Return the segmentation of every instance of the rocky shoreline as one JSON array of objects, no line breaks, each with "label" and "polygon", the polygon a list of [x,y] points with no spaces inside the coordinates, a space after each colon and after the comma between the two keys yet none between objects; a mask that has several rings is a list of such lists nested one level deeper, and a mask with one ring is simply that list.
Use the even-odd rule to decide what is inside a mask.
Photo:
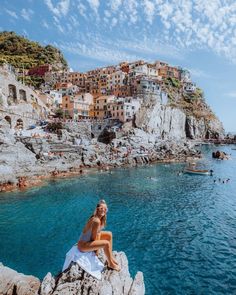
[{"label": "rocky shoreline", "polygon": [[154,135],[146,132],[141,129],[131,127],[123,128],[109,144],[105,144],[90,136],[90,126],[83,126],[76,130],[71,127],[62,129],[60,139],[55,132],[37,137],[16,136],[10,133],[9,125],[1,120],[0,145],[1,152],[0,157],[0,191],[4,192],[41,185],[47,180],[58,178],[77,176],[98,171],[109,171],[114,168],[125,167],[130,167],[158,162],[186,161],[192,158],[201,156],[199,152],[194,149],[194,143],[185,139],[179,140],[170,139],[162,140]]},{"label": "rocky shoreline", "polygon": [[[37,277],[21,274],[5,266],[0,263],[0,294],[13,295],[64,295],[68,294],[73,295],[79,294],[90,295],[145,295],[145,288],[143,274],[142,272],[137,272],[134,279],[131,278],[129,271],[127,258],[124,252],[113,252],[116,259],[121,267],[121,271],[119,272],[109,270],[105,267],[102,273],[102,280],[97,280],[87,273],[75,263],[71,263],[70,267],[55,277],[50,272],[45,276],[41,283]],[[104,263],[105,259],[104,254],[101,252],[99,257]]]}]

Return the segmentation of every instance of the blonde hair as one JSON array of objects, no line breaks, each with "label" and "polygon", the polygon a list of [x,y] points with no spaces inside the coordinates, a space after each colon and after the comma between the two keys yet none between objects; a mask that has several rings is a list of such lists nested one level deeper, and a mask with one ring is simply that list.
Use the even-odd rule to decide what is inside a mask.
[{"label": "blonde hair", "polygon": [[[96,216],[97,212],[97,209],[102,205],[106,205],[107,208],[107,205],[104,199],[101,199],[97,204],[93,214],[90,218],[90,219],[95,216]],[[106,219],[107,221],[106,213],[101,219],[101,227],[105,227],[106,225]]]}]

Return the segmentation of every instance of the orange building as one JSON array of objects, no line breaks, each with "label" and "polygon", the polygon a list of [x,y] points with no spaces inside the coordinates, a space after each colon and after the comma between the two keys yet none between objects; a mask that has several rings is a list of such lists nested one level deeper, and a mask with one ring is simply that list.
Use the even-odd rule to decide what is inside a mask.
[{"label": "orange building", "polygon": [[115,96],[111,95],[109,96],[101,96],[96,99],[95,98],[94,108],[94,112],[93,117],[95,117],[101,119],[102,119],[108,116],[108,112],[107,107],[108,103],[109,103],[115,99]]},{"label": "orange building", "polygon": [[173,67],[168,65],[169,66],[165,66],[158,69],[158,75],[165,79],[165,78],[169,78],[169,77],[178,79],[179,81],[181,75],[180,71],[177,67]]},{"label": "orange building", "polygon": [[62,97],[62,108],[64,113],[64,117],[67,118],[74,119],[74,115],[75,105],[74,98],[71,96],[66,95]]}]

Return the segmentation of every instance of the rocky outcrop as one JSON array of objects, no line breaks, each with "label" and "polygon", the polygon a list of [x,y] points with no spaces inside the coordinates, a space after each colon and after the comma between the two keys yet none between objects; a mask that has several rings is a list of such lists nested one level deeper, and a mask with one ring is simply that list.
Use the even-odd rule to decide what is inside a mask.
[{"label": "rocky outcrop", "polygon": [[130,275],[128,267],[128,262],[125,253],[121,252],[120,253],[114,252],[114,254],[118,262],[121,267],[121,271],[119,272],[108,270],[105,268],[102,274],[102,280],[100,281],[95,279],[91,276],[87,274],[84,270],[80,268],[78,264],[72,263],[71,267],[67,270],[62,273],[55,279],[49,272],[45,277],[42,282],[40,290],[40,295],[58,295],[67,294],[76,295],[76,294],[93,295],[141,295],[145,294],[145,288],[144,284],[143,275],[141,272],[138,272],[133,280]]},{"label": "rocky outcrop", "polygon": [[30,150],[26,148],[24,144],[20,142],[17,142],[13,134],[11,134],[9,124],[5,120],[1,120],[0,137],[0,183],[17,183],[17,178],[18,172],[23,173],[28,171],[30,166],[31,167],[35,165],[36,159],[34,154]]},{"label": "rocky outcrop", "polygon": [[218,138],[224,136],[224,130],[221,122],[214,116],[212,114],[211,110],[204,103],[204,111],[202,111],[202,117],[197,117],[190,115],[176,103],[175,107],[168,105],[162,105],[160,97],[157,96],[153,98],[146,96],[144,101],[139,111],[137,112],[135,122],[136,126],[162,139],[182,139],[186,138],[193,139]]},{"label": "rocky outcrop", "polygon": [[180,139],[182,138],[186,138],[185,129],[185,123],[186,117],[184,113],[180,109],[174,108],[167,106],[162,105],[158,99],[154,100],[146,101],[140,109],[136,115],[135,123],[137,127],[142,129],[152,134],[154,134],[161,139],[172,138],[176,138]]},{"label": "rocky outcrop", "polygon": [[215,118],[210,121],[209,120],[207,121],[203,118],[198,119],[192,116],[187,116],[186,119],[185,127],[186,137],[192,139],[208,139],[210,138],[217,139],[222,137],[224,133],[224,130],[221,122]]},{"label": "rocky outcrop", "polygon": [[[131,278],[128,267],[128,261],[124,252],[113,252],[116,259],[121,267],[121,271],[119,272],[109,270],[105,267],[103,272],[101,281],[97,280],[80,268],[78,264],[72,263],[69,268],[54,278],[51,273],[46,274],[40,286],[40,281],[36,278],[32,276],[26,276],[6,267],[0,264],[0,294],[9,295],[33,295],[37,294],[42,295],[62,295],[66,294],[75,295],[79,294],[90,295],[145,295],[145,289],[144,280],[142,272],[137,272],[137,273],[134,279]],[[99,258],[104,260],[104,254]]]},{"label": "rocky outcrop", "polygon": [[0,294],[5,295],[34,295],[38,294],[38,292],[40,285],[40,280],[34,276],[30,276],[19,273],[7,267],[0,263]]}]

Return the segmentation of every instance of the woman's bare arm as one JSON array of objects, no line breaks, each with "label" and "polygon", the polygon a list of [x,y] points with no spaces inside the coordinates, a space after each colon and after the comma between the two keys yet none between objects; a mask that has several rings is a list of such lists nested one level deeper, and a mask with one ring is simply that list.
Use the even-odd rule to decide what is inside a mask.
[{"label": "woman's bare arm", "polygon": [[98,232],[100,225],[100,220],[97,218],[95,218],[92,225],[92,232],[91,237],[92,241],[95,241],[97,237]]}]

